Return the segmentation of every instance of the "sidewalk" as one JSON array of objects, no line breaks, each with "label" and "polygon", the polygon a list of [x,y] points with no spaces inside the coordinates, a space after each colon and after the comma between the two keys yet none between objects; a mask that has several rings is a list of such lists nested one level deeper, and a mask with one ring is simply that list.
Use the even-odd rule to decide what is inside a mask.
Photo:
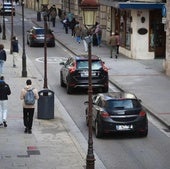
[{"label": "sidewalk", "polygon": [[[109,74],[110,82],[118,86],[121,90],[136,93],[137,97],[141,99],[144,106],[148,111],[151,114],[170,129],[170,108],[169,104],[170,96],[170,78],[166,76],[163,71],[163,59],[145,60],[136,60],[130,59],[125,56],[121,54],[118,59],[111,59],[109,53],[109,49],[107,45],[103,44],[100,48],[98,47],[92,47],[92,53],[101,57],[109,68]],[[63,27],[59,19],[57,19],[56,27],[51,29],[55,30],[54,31],[56,38],[56,40],[74,54],[85,54],[84,50],[83,43],[77,45],[75,38],[71,38],[71,30],[69,34],[65,34]],[[43,26],[43,21],[39,22],[36,21],[36,17],[31,18],[34,22],[34,23],[40,26]]]}]

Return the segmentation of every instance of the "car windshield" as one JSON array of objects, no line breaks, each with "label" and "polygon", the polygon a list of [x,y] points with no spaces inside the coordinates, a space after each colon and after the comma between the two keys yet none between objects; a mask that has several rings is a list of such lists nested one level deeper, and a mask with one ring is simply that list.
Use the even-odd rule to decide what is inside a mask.
[{"label": "car windshield", "polygon": [[[35,29],[35,33],[38,34],[44,34],[45,30],[43,29]],[[51,32],[52,31],[48,29],[47,32],[47,34],[50,34]]]},{"label": "car windshield", "polygon": [[[77,69],[88,69],[88,61],[84,60],[83,61],[79,60],[81,61],[77,61]],[[102,66],[101,61],[92,61],[92,70],[97,70],[101,69]]]},{"label": "car windshield", "polygon": [[107,101],[107,103],[106,107],[110,109],[130,109],[140,107],[139,102],[137,100],[133,99],[123,99],[121,100],[111,100]]},{"label": "car windshield", "polygon": [[35,32],[37,34],[44,34],[44,29],[36,29]]}]

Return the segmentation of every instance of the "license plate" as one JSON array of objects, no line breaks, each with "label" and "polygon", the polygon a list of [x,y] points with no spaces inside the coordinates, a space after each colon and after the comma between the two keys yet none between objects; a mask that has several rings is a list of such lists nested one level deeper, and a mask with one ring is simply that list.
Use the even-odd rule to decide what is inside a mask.
[{"label": "license plate", "polygon": [[37,39],[44,39],[44,37],[37,37]]},{"label": "license plate", "polygon": [[116,125],[116,130],[120,131],[124,131],[133,129],[133,125]]},{"label": "license plate", "polygon": [[[81,77],[88,77],[89,76],[89,72],[87,71],[85,71],[81,73]],[[96,73],[94,72],[92,72],[92,76],[96,76]]]}]

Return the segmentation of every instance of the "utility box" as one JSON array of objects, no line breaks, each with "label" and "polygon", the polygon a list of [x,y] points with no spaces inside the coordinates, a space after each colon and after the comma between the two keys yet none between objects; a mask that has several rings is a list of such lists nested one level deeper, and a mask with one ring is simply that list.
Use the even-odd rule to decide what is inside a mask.
[{"label": "utility box", "polygon": [[38,92],[39,96],[38,102],[37,105],[38,103],[37,118],[40,119],[54,119],[54,92],[50,90],[46,89],[47,90],[42,90]]}]

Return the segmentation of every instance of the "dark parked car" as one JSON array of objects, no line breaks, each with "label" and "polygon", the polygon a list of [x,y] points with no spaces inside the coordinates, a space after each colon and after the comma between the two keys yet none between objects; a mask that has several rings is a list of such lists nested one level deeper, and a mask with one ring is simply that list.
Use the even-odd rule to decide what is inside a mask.
[{"label": "dark parked car", "polygon": [[[134,94],[123,92],[109,92],[111,93],[103,94],[98,94],[93,97],[92,118],[92,125],[94,128],[96,137],[98,138],[102,137],[104,133],[119,132],[131,132],[139,134],[141,136],[146,137],[148,133],[148,121],[146,112],[143,108],[141,104],[141,102]],[[85,111],[86,115],[86,120],[87,126],[89,122],[88,117],[88,106]],[[87,103],[89,102],[84,102]]]},{"label": "dark parked car", "polygon": [[[44,41],[45,35],[44,37],[45,31],[45,29],[40,27],[32,27],[31,29],[27,31],[27,43],[30,47],[39,45],[44,46]],[[52,30],[51,29],[47,29],[47,33],[46,38],[47,46],[55,47],[55,37]]]},{"label": "dark parked car", "polygon": [[12,6],[13,5],[9,2],[5,2],[2,4],[2,8],[0,10],[0,15],[3,16],[3,15],[6,16],[11,16],[12,12],[12,9],[13,9],[13,16],[15,16],[15,8],[14,4],[12,8]]},{"label": "dark parked car", "polygon": [[[73,89],[81,88],[85,88],[87,89],[89,85],[88,77],[88,55],[82,55],[80,56],[75,56],[69,57],[67,61],[65,62],[61,62],[60,65],[63,65],[60,71],[60,82],[62,87],[66,86],[67,90],[67,93],[70,94],[73,92]],[[105,65],[104,63],[98,56],[92,55],[92,87],[95,88],[103,90],[101,91],[104,92],[108,92],[108,69]]]}]

